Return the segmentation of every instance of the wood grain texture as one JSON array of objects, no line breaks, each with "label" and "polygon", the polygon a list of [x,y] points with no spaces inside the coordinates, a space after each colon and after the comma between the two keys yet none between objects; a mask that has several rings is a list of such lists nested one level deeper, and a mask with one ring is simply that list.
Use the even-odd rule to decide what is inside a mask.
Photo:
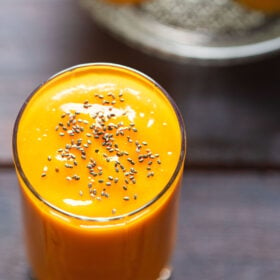
[{"label": "wood grain texture", "polygon": [[[174,266],[174,273],[173,280],[196,280],[200,279],[215,280],[278,280],[280,272],[280,207],[279,203],[280,197],[280,174],[268,172],[229,172],[222,174],[215,172],[191,172],[187,170],[184,177],[180,208],[180,218],[178,230],[178,240],[173,262]],[[27,280],[27,266],[24,254],[20,231],[20,211],[18,206],[19,198],[17,188],[17,183],[14,170],[0,170],[0,280]]]},{"label": "wood grain texture", "polygon": [[227,67],[206,67],[179,64],[155,58],[125,45],[125,44],[109,35],[97,26],[86,11],[80,8],[77,0],[24,0],[1,0],[0,21],[0,164],[11,163],[11,135],[12,127],[18,111],[25,99],[35,87],[51,75],[67,67],[77,64],[88,62],[115,62],[136,68],[151,76],[166,88],[178,104],[186,121],[189,141],[189,164],[196,165],[215,165],[258,166],[263,165],[280,167],[280,134],[279,130],[280,112],[279,108],[280,102],[280,55],[265,60],[243,65]]}]

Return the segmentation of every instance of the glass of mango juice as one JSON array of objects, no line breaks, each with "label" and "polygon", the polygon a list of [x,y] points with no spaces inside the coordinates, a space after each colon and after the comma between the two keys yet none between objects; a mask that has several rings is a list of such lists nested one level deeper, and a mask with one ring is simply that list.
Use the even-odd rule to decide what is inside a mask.
[{"label": "glass of mango juice", "polygon": [[15,122],[13,138],[13,146],[14,160],[21,193],[23,230],[27,256],[35,280],[147,280],[168,279],[170,274],[168,268],[175,241],[179,194],[186,152],[186,136],[182,117],[169,95],[152,79],[133,69],[120,65],[105,63],[91,63],[74,66],[53,76],[37,88],[25,102]]}]

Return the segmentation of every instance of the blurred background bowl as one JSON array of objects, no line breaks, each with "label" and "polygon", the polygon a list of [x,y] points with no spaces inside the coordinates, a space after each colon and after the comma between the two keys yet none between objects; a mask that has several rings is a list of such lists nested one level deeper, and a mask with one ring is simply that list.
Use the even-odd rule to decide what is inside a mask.
[{"label": "blurred background bowl", "polygon": [[225,65],[244,62],[278,52],[280,48],[280,15],[274,14],[251,9],[233,0],[161,0],[145,1],[136,5],[120,5],[101,0],[80,0],[81,5],[87,9],[97,23],[108,30],[121,40],[143,51],[151,53],[156,56],[182,62],[196,62],[204,64],[221,64]]}]

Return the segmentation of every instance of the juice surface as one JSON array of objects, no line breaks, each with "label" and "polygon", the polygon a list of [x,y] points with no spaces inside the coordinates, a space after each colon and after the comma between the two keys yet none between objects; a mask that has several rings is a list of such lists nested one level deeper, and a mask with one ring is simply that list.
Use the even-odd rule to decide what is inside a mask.
[{"label": "juice surface", "polygon": [[22,114],[17,133],[17,142],[19,162],[26,177],[33,188],[44,200],[68,213],[92,218],[116,216],[126,214],[143,206],[157,196],[169,182],[177,166],[181,151],[182,137],[179,123],[175,112],[168,100],[154,83],[137,73],[133,72],[128,69],[102,65],[96,65],[76,69],[59,75],[38,89],[36,93],[29,101]]}]

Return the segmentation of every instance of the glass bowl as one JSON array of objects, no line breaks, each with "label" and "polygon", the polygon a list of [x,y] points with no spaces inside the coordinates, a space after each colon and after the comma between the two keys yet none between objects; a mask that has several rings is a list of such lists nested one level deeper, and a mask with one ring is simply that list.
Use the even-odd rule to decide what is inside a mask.
[{"label": "glass bowl", "polygon": [[148,52],[154,55],[182,62],[192,62],[226,64],[242,62],[279,51],[280,47],[280,17],[275,15],[267,15],[259,11],[250,10],[236,2],[232,0],[160,0],[146,1],[136,5],[119,5],[100,0],[80,0],[81,5],[88,10],[96,22],[107,29],[117,37],[123,41],[143,51]]}]

